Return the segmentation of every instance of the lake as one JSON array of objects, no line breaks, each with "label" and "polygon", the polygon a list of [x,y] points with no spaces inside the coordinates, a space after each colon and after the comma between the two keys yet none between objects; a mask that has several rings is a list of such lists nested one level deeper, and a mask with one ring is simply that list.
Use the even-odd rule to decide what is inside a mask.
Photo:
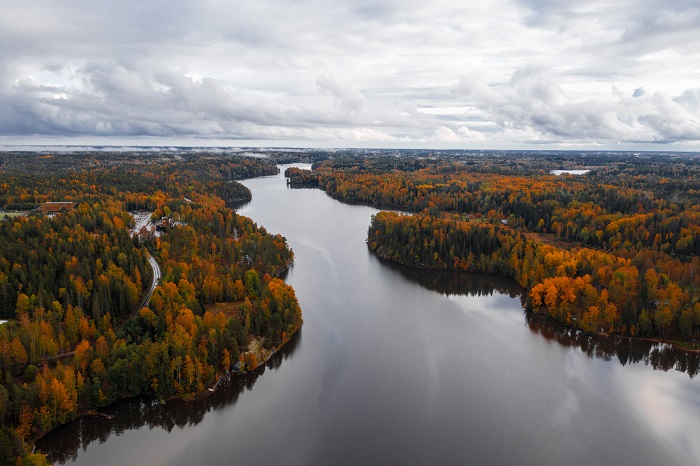
[{"label": "lake", "polygon": [[563,174],[582,175],[583,175],[587,173],[591,171],[588,169],[570,169],[566,170],[562,169],[560,170],[550,170],[550,174],[554,175],[559,176]]},{"label": "lake", "polygon": [[85,417],[56,430],[37,444],[56,463],[91,465],[285,464],[290,465],[371,464],[700,464],[700,387],[697,355],[680,352],[665,346],[626,339],[584,335],[522,311],[521,290],[514,282],[496,277],[408,269],[376,258],[364,243],[373,208],[341,204],[319,190],[289,189],[281,175],[243,181],[253,192],[253,200],[238,210],[272,231],[286,236],[297,258],[285,278],[295,289],[303,312],[304,326],[286,347],[255,373],[235,378],[209,396],[190,402],[175,400],[162,404],[149,399],[128,400],[103,410],[115,418]]}]

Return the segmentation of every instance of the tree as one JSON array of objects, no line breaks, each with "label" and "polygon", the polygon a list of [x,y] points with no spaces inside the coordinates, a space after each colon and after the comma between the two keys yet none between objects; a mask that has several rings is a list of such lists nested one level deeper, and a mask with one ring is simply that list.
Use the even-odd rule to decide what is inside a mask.
[{"label": "tree", "polygon": [[670,327],[673,317],[670,306],[667,305],[657,310],[654,316],[654,322],[659,331],[660,335],[663,336],[665,331]]},{"label": "tree", "polygon": [[612,303],[609,302],[604,305],[603,312],[603,318],[604,322],[608,325],[609,329],[612,331],[614,325],[618,320],[617,307]]},{"label": "tree", "polygon": [[44,454],[33,453],[26,455],[23,459],[22,457],[21,466],[49,466],[48,460]]},{"label": "tree", "polygon": [[23,400],[20,404],[19,409],[19,424],[16,429],[17,433],[23,440],[28,438],[32,432],[33,422],[33,413],[31,407],[27,401]]},{"label": "tree", "polygon": [[231,366],[231,357],[230,352],[225,347],[222,352],[222,357],[221,362],[222,368],[225,373],[229,373]]},{"label": "tree", "polygon": [[4,386],[0,385],[0,425],[4,425],[7,419],[11,415],[10,408],[10,403],[8,391],[6,390]]},{"label": "tree", "polygon": [[679,328],[685,337],[689,337],[693,334],[694,315],[694,311],[692,307],[688,307],[683,309],[680,316],[679,321]]},{"label": "tree", "polygon": [[584,312],[581,323],[581,328],[585,331],[589,333],[593,333],[597,331],[600,314],[600,310],[598,306],[590,306],[586,312]]},{"label": "tree", "polygon": [[3,425],[0,428],[0,464],[5,465],[10,465],[15,464],[22,455],[25,455],[22,438],[20,438],[17,432]]},{"label": "tree", "polygon": [[93,352],[92,348],[90,344],[87,340],[82,340],[80,344],[76,347],[74,355],[74,362],[76,367],[80,372],[85,373],[88,366],[92,360]]},{"label": "tree", "polygon": [[639,332],[640,336],[648,336],[651,331],[651,320],[648,313],[646,309],[643,309],[640,314],[638,322],[639,324]]}]

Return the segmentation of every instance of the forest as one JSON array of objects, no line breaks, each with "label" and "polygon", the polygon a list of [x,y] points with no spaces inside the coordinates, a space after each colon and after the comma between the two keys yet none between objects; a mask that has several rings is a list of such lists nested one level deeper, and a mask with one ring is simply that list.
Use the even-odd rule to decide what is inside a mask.
[{"label": "forest", "polygon": [[[0,319],[9,321],[0,326],[0,464],[45,464],[44,456],[30,451],[33,440],[59,425],[124,398],[146,395],[164,399],[199,395],[238,368],[250,371],[263,361],[247,349],[253,340],[269,354],[290,339],[303,323],[294,290],[279,278],[294,259],[284,237],[272,234],[232,209],[252,194],[235,179],[278,173],[276,165],[262,159],[211,154],[71,154],[4,153],[0,159],[0,237]],[[153,220],[168,219],[162,231],[145,229],[136,235],[133,212],[147,212]],[[76,207],[53,216],[39,214],[34,209],[50,201],[70,201]],[[157,260],[163,275],[147,306],[142,302],[153,278],[148,256]],[[215,303],[227,303],[221,311]]]},{"label": "forest", "polygon": [[[346,157],[316,162],[310,172],[290,167],[286,173],[290,187],[320,188],[335,199],[404,212],[381,212],[374,216],[368,230],[368,246],[380,256],[413,267],[494,273],[514,279],[527,290],[526,307],[588,333],[601,333],[665,339],[688,349],[695,349],[700,327],[700,209],[699,205],[700,165],[694,156],[637,157],[632,154],[618,154],[612,157],[596,156],[591,158],[519,154],[511,158],[483,155],[446,160],[439,157]],[[549,174],[551,169],[590,169],[583,176]]]}]

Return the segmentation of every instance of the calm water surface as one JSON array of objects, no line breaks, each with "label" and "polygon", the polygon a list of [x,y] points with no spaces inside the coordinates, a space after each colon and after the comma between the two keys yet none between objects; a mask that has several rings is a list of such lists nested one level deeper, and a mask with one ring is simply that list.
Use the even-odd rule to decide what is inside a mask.
[{"label": "calm water surface", "polygon": [[260,371],[232,381],[211,396],[188,403],[176,400],[163,405],[147,400],[130,400],[104,410],[116,418],[83,418],[48,435],[39,446],[59,463],[88,465],[283,464],[304,465],[357,464],[700,464],[700,380],[687,374],[697,372],[697,357],[629,340],[582,336],[550,322],[524,315],[519,289],[508,281],[476,275],[447,274],[406,269],[377,259],[365,246],[366,231],[375,209],[341,204],[317,190],[288,190],[282,175],[244,181],[253,193],[253,201],[239,210],[271,231],[286,236],[297,258],[286,279],[297,291],[305,322],[301,332]]}]

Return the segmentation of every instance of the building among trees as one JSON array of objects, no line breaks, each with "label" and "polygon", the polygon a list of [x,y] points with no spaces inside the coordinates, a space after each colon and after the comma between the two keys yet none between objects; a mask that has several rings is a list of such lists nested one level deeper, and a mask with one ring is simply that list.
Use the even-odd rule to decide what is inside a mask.
[{"label": "building among trees", "polygon": [[62,212],[67,212],[73,209],[78,203],[64,201],[62,202],[47,202],[35,210],[35,212],[41,214],[49,216],[54,216]]}]

